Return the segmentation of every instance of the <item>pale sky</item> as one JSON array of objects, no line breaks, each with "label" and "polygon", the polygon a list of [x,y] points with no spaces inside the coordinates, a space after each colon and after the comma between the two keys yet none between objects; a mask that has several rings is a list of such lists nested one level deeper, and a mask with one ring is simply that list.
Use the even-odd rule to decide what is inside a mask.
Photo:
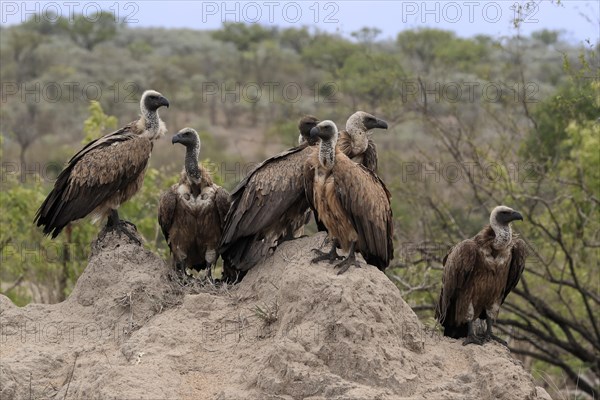
[{"label": "pale sky", "polygon": [[[495,37],[512,35],[516,33],[511,22],[516,16],[515,4],[525,5],[529,2],[516,0],[478,1],[352,1],[194,1],[78,1],[67,0],[63,1],[1,1],[1,21],[3,25],[19,23],[38,11],[43,17],[53,12],[68,18],[74,12],[91,16],[100,8],[110,12],[120,19],[126,19],[130,26],[175,28],[216,29],[225,21],[232,22],[258,23],[283,27],[308,26],[331,32],[337,32],[349,38],[350,33],[366,26],[379,28],[382,32],[380,38],[393,38],[402,30],[423,27],[429,27],[450,30],[463,37],[485,34]],[[549,0],[541,0],[522,14],[521,32],[526,35],[536,30],[549,29],[565,31],[564,38],[573,43],[580,43],[587,39],[595,43],[600,39],[600,2],[585,0],[562,0],[559,5]]]}]

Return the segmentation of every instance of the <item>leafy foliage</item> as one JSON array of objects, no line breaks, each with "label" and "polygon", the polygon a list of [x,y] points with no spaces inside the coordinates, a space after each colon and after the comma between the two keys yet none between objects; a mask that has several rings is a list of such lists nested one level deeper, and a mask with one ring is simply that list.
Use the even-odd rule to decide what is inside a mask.
[{"label": "leafy foliage", "polygon": [[102,136],[103,133],[106,133],[116,128],[118,122],[116,117],[112,116],[107,116],[104,112],[101,105],[98,101],[92,100],[88,109],[90,114],[89,118],[84,121],[83,129],[85,136],[82,143],[84,145]]},{"label": "leafy foliage", "polygon": [[113,14],[109,12],[101,11],[90,15],[76,15],[72,18],[66,18],[62,17],[58,19],[57,25],[68,34],[75,43],[89,51],[93,50],[95,46],[112,38],[116,35],[118,22]]}]

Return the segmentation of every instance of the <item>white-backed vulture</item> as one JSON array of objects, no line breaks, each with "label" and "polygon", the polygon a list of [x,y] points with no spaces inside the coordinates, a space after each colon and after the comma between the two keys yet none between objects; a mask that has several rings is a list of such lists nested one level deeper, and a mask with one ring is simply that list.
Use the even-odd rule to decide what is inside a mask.
[{"label": "white-backed vulture", "polygon": [[[372,131],[377,128],[384,129],[388,129],[388,125],[386,121],[377,118],[370,114],[363,111],[357,111],[350,116],[346,123],[346,129],[338,133],[337,148],[348,157],[357,163],[362,165],[372,172],[377,173],[378,158],[376,145],[372,138]],[[311,202],[310,207],[313,212],[317,226],[319,231],[326,231],[325,227],[318,217],[318,213],[314,206]],[[312,176],[315,172],[311,170],[308,175]],[[309,203],[312,197],[308,196]]]},{"label": "white-backed vulture", "polygon": [[332,262],[338,258],[336,245],[349,252],[348,256],[336,266],[340,268],[338,275],[344,272],[352,265],[361,267],[355,256],[356,251],[360,252],[368,263],[376,266],[381,270],[386,269],[393,256],[393,225],[390,194],[382,181],[371,171],[347,157],[336,145],[338,138],[337,126],[331,121],[323,121],[311,130],[311,136],[318,136],[321,140],[318,148],[305,165],[305,190],[316,210],[320,221],[326,226],[333,243],[330,253],[324,253],[314,248],[320,255],[311,261],[315,262],[325,260]]},{"label": "white-backed vulture", "polygon": [[158,109],[163,106],[169,107],[169,101],[157,91],[149,90],[143,93],[140,103],[141,117],[117,131],[106,135],[89,143],[69,160],[68,164],[59,175],[52,190],[36,213],[34,222],[43,227],[44,234],[51,234],[54,239],[68,223],[92,215],[94,221],[108,216],[107,230],[118,229],[136,242],[140,242],[123,227],[124,221],[120,221],[117,210],[120,205],[128,200],[141,188],[154,141],[167,132],[165,126],[158,114]]},{"label": "white-backed vulture", "polygon": [[282,241],[298,237],[307,221],[310,211],[305,195],[302,175],[304,164],[310,152],[310,146],[317,140],[310,137],[310,130],[319,122],[314,116],[305,116],[299,122],[298,127],[301,135],[305,140],[298,146],[265,160],[251,171],[237,186],[231,193],[231,206],[227,216],[220,247],[222,257],[224,262],[223,273],[224,279],[232,282],[239,281],[245,274],[250,269]]},{"label": "white-backed vulture", "polygon": [[341,152],[356,162],[364,166],[371,171],[377,173],[377,165],[378,161],[376,145],[372,138],[372,130],[377,128],[384,129],[388,129],[388,125],[386,121],[377,118],[370,114],[363,111],[357,111],[349,117],[346,123],[346,129],[339,132],[337,145]]},{"label": "white-backed vulture", "polygon": [[[521,214],[506,206],[497,206],[490,215],[490,223],[471,239],[467,239],[452,247],[444,259],[443,283],[436,312],[436,317],[444,327],[444,335],[454,338],[465,338],[463,345],[471,343],[480,344],[491,339],[507,344],[492,333],[492,326],[506,297],[517,284],[523,271],[527,252],[525,242],[513,235],[510,222],[523,219]],[[476,336],[473,329],[473,322],[477,318],[486,320],[487,329],[484,338]]]},{"label": "white-backed vulture", "polygon": [[173,185],[162,195],[159,201],[158,220],[162,231],[171,251],[177,269],[185,275],[187,268],[197,270],[208,269],[208,277],[218,258],[218,247],[226,214],[229,209],[229,194],[225,189],[213,183],[211,176],[198,162],[201,145],[200,139],[197,132],[191,128],[183,128],[172,139],[172,144],[179,143],[186,147],[185,160],[179,183]]}]

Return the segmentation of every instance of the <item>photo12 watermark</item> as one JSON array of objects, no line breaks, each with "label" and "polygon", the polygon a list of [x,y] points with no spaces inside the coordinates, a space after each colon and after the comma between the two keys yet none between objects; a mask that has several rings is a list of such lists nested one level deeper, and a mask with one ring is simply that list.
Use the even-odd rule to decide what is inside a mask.
[{"label": "photo12 watermark", "polygon": [[236,82],[204,81],[201,86],[202,103],[214,102],[227,103],[238,103],[242,102],[251,103],[256,103],[262,101],[270,103],[280,102],[291,103],[296,103],[305,98],[315,103],[335,103],[339,101],[337,97],[339,90],[338,85],[334,82],[316,82],[308,87],[297,82],[278,82],[274,81],[266,82],[246,82],[244,83]]},{"label": "photo12 watermark", "polygon": [[320,2],[314,1],[310,2],[300,1],[265,1],[261,2],[223,1],[218,2],[204,1],[201,4],[201,23],[208,23],[214,21],[225,23],[231,22],[253,24],[257,23],[270,24],[277,22],[283,22],[289,24],[303,23],[318,24],[339,24],[340,5],[344,2]]},{"label": "photo12 watermark", "polygon": [[143,91],[141,87],[135,82],[115,82],[108,84],[97,82],[57,81],[46,81],[42,82],[38,81],[22,83],[7,81],[0,83],[0,102],[5,103],[11,100],[16,100],[26,104],[41,103],[55,103],[64,102],[71,103],[80,102],[99,101],[106,98],[113,103],[135,103],[139,101],[140,96]]},{"label": "photo12 watermark", "polygon": [[522,23],[539,23],[537,16],[541,2],[530,1],[523,3],[507,1],[401,1],[399,5],[402,23],[416,22],[423,23],[450,23],[461,24],[468,23],[472,24],[483,22],[493,24],[499,23],[508,19]]},{"label": "photo12 watermark", "polygon": [[103,16],[110,15],[115,22],[120,22],[130,24],[135,24],[139,22],[138,15],[140,8],[140,2],[133,2],[129,1],[119,2],[100,2],[86,1],[82,2],[74,1],[1,1],[0,6],[1,21],[4,25],[9,22],[18,23],[23,23],[27,21],[31,21],[37,23],[56,23],[62,19],[72,23],[77,17],[81,17],[87,21],[93,23],[99,22]]}]

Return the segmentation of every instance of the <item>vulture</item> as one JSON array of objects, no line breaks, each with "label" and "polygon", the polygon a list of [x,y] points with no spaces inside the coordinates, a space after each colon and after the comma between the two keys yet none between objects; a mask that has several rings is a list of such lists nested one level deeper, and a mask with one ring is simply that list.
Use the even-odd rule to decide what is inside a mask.
[{"label": "vulture", "polygon": [[371,171],[376,173],[378,160],[376,146],[372,138],[372,130],[376,128],[387,129],[388,125],[386,121],[379,119],[368,113],[361,111],[357,111],[349,117],[346,123],[346,129],[339,133],[337,145],[340,151],[357,163],[361,164]]},{"label": "vulture", "polygon": [[231,282],[240,281],[244,274],[281,242],[300,236],[310,216],[310,211],[305,194],[302,174],[305,162],[311,151],[311,146],[318,140],[310,135],[310,131],[319,121],[311,115],[302,117],[298,125],[301,143],[296,147],[278,154],[264,161],[254,168],[237,186],[231,193],[231,206],[227,215],[220,246],[220,252],[224,262],[223,278]]},{"label": "vulture", "polygon": [[[373,173],[377,173],[377,165],[378,161],[376,145],[372,139],[372,130],[376,128],[387,129],[388,125],[386,121],[377,118],[370,114],[363,111],[357,111],[349,117],[346,123],[346,129],[338,133],[337,148],[348,157],[357,163],[362,165]],[[325,227],[318,217],[318,213],[313,204],[310,204],[319,231],[326,231]],[[314,170],[307,171],[311,177],[314,175]]]},{"label": "vulture", "polygon": [[[436,313],[436,317],[444,327],[444,335],[454,338],[465,338],[463,345],[471,343],[482,345],[484,341],[495,340],[506,345],[504,341],[492,333],[492,326],[506,297],[517,284],[523,271],[527,251],[525,242],[513,235],[510,222],[524,219],[520,213],[506,206],[498,206],[493,209],[490,216],[490,224],[486,226],[474,237],[463,241],[451,248],[443,260],[444,267],[442,288]],[[487,329],[484,337],[475,336],[473,322],[477,318],[486,320]]]},{"label": "vulture", "polygon": [[44,234],[56,237],[68,223],[91,215],[94,221],[108,216],[106,229],[122,232],[139,244],[139,240],[125,228],[125,221],[120,221],[117,210],[120,205],[128,200],[141,188],[154,141],[166,133],[165,125],[158,115],[158,109],[164,106],[169,107],[169,101],[161,94],[151,89],[143,93],[140,103],[141,117],[117,131],[106,135],[89,143],[69,160],[68,164],[59,175],[52,190],[35,215],[34,222],[43,227]]},{"label": "vulture", "polygon": [[352,265],[360,267],[355,255],[356,250],[362,254],[367,263],[377,266],[381,270],[386,269],[393,256],[393,226],[390,194],[385,185],[372,171],[353,161],[337,147],[338,133],[336,125],[328,120],[319,123],[311,131],[311,137],[317,137],[321,140],[318,148],[305,165],[304,177],[305,191],[310,203],[314,205],[319,219],[327,229],[332,240],[331,252],[324,253],[317,249],[312,249],[320,254],[312,262],[327,260],[331,263],[340,258],[335,250],[338,246],[349,253],[343,261],[336,265],[339,274],[343,273]]},{"label": "vulture", "polygon": [[199,271],[208,268],[208,274],[210,278],[212,268],[216,263],[218,256],[218,246],[221,235],[225,217],[229,209],[229,195],[227,191],[213,182],[209,173],[198,164],[201,143],[197,132],[191,128],[183,128],[172,139],[172,144],[179,143],[186,147],[185,162],[179,183],[175,184],[161,196],[159,203],[158,221],[166,241],[172,253],[176,268],[185,276],[187,268]]}]

